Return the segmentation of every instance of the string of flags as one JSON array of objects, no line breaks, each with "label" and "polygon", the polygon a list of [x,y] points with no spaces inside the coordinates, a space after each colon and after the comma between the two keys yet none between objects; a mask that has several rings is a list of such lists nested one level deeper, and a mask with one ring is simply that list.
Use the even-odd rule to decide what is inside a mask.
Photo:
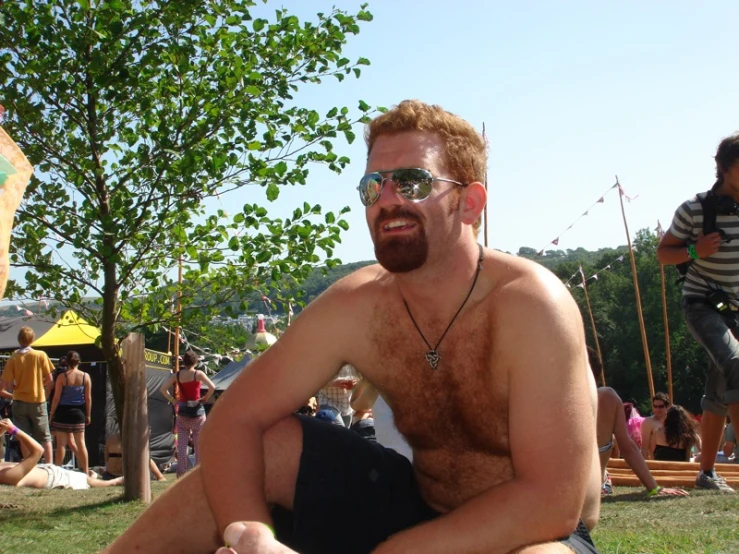
[{"label": "string of flags", "polygon": [[[599,276],[599,273],[611,269],[613,264],[624,261],[625,254],[622,254],[597,271],[589,277],[585,277],[582,265],[580,265],[578,270],[566,281],[565,286],[570,289],[572,288],[571,281],[580,275],[582,283],[576,285],[575,288],[583,288],[585,282],[592,280],[598,280]],[[636,251],[637,247],[632,247],[632,250]]]},{"label": "string of flags", "polygon": [[[612,261],[607,265],[598,270],[592,275],[586,278],[584,276],[582,266],[579,266],[579,270],[572,275],[565,284],[568,288],[572,288],[571,281],[579,275],[581,275],[585,282],[586,282],[592,279],[597,281],[599,273],[605,270],[610,270],[614,263],[623,261],[625,255],[621,255]],[[659,240],[661,240],[665,233],[660,221],[658,219],[655,231]],[[576,288],[583,288],[583,283],[576,284]],[[639,249],[635,246],[631,246],[633,251],[637,251]]]},{"label": "string of flags", "polygon": [[[604,203],[606,195],[612,190],[617,188],[619,190],[619,194],[625,198],[629,203],[633,200],[637,199],[639,195],[632,197],[626,194],[622,186],[617,181],[617,183],[608,188],[597,200],[565,229],[554,239],[549,243],[555,246],[559,245],[560,238],[585,216],[588,216],[590,211],[598,204]],[[546,246],[537,252],[537,256],[543,256]]]}]

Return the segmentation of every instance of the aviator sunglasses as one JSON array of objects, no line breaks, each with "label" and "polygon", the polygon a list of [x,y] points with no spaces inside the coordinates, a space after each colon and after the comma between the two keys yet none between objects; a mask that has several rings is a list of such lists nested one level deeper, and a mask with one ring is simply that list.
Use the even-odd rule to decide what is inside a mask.
[{"label": "aviator sunglasses", "polygon": [[[445,178],[435,177],[428,170],[417,168],[400,168],[402,169],[389,170],[370,173],[362,177],[357,188],[359,192],[361,201],[365,207],[370,207],[379,199],[386,181],[391,181],[396,184],[397,192],[405,198],[414,202],[420,202],[428,198],[432,191],[434,181],[448,182],[463,187],[468,185],[457,181]],[[390,174],[385,178],[383,174]]]}]

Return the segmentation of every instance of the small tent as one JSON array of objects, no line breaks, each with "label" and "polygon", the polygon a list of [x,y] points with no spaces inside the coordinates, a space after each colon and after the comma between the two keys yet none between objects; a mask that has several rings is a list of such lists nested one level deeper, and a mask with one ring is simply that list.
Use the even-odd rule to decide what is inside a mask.
[{"label": "small tent", "polygon": [[252,357],[247,351],[244,355],[242,359],[238,361],[234,361],[230,363],[222,369],[211,379],[216,388],[216,395],[218,395],[226,390],[242,371],[252,360]]}]

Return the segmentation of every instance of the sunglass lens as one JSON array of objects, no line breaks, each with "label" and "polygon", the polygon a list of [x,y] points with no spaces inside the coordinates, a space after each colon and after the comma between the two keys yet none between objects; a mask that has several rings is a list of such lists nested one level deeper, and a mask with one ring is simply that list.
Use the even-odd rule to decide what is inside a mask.
[{"label": "sunglass lens", "polygon": [[392,179],[395,182],[400,194],[413,201],[418,201],[426,199],[432,191],[433,177],[428,171],[421,169],[399,169],[394,172]]},{"label": "sunglass lens", "polygon": [[383,178],[379,173],[371,173],[362,177],[358,189],[360,194],[360,198],[364,206],[370,206],[374,204],[380,196]]}]

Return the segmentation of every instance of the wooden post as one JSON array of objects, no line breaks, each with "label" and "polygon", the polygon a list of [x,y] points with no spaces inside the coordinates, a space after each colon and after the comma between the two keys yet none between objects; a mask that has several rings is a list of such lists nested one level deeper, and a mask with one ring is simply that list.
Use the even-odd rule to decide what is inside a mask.
[{"label": "wooden post", "polygon": [[126,382],[122,434],[122,456],[124,479],[124,497],[128,500],[140,500],[146,503],[151,503],[151,493],[149,467],[149,438],[150,432],[148,418],[146,376],[146,369],[144,355],[144,335],[132,332],[121,343]]},{"label": "wooden post", "polygon": [[[181,321],[181,299],[182,293],[181,289],[182,279],[182,253],[179,257],[178,278],[178,285],[176,305],[177,326],[175,331],[174,344],[174,371],[176,374],[179,370],[179,349],[181,329],[180,325]],[[176,395],[179,391],[179,387],[176,387],[177,390]]]},{"label": "wooden post", "polygon": [[671,351],[669,331],[669,325],[667,308],[666,291],[664,268],[663,264],[659,264],[660,270],[663,311],[663,316],[665,335],[666,368],[667,369],[668,389],[668,393],[671,404],[674,404],[673,391],[672,371],[671,364]]},{"label": "wooden post", "polygon": [[[484,209],[484,245],[487,249],[488,245],[488,204],[487,200]],[[487,168],[485,168],[484,179],[484,187],[487,195],[488,189]],[[483,123],[482,135],[485,143],[487,149],[488,143],[485,128],[485,124]]]},{"label": "wooden post", "polygon": [[631,264],[633,278],[637,309],[645,360],[647,371],[648,382],[650,393],[650,398],[654,397],[655,393],[652,373],[651,362],[642,310],[635,259],[630,238],[623,202],[623,193],[617,175],[616,178],[616,183],[618,187],[620,203],[627,240]]},{"label": "wooden post", "polygon": [[592,328],[597,354],[602,368],[601,375],[601,382],[603,387],[606,387],[605,372],[605,367],[603,361],[601,349],[599,343],[596,327],[587,289],[586,280],[581,266],[580,271],[582,279],[582,287],[584,292]]}]

